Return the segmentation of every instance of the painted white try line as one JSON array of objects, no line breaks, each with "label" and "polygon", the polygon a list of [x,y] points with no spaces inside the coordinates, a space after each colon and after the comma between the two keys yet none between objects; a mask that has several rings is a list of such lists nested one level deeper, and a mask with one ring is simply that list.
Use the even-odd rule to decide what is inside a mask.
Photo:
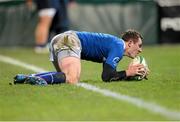
[{"label": "painted white try line", "polygon": [[[98,88],[98,87],[85,83],[78,83],[76,85],[84,88],[91,91],[97,92],[106,96],[119,100],[125,101],[141,108],[143,108],[150,111],[154,113],[157,113],[163,116],[173,120],[180,120],[180,112],[176,111],[173,111],[166,108],[162,106],[158,105],[154,103],[144,101],[138,98],[132,97],[127,95],[123,95],[123,94],[110,91],[110,90]],[[47,71],[43,69],[30,64],[25,63],[21,61],[17,60],[13,58],[1,55],[0,56],[0,61],[3,62],[7,63],[24,68],[30,70],[34,71],[35,72],[45,72]]]}]

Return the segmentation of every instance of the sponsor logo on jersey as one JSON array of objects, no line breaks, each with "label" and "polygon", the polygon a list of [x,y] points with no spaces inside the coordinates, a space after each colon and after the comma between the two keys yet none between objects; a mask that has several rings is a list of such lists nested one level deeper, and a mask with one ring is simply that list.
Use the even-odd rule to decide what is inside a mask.
[{"label": "sponsor logo on jersey", "polygon": [[120,58],[119,57],[115,57],[113,60],[113,65],[116,66],[117,66],[118,61],[119,63]]}]

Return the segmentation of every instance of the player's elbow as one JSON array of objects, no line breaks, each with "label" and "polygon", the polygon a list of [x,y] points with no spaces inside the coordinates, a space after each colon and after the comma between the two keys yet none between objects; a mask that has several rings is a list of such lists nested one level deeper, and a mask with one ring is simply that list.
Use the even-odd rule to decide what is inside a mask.
[{"label": "player's elbow", "polygon": [[104,82],[111,82],[114,75],[115,69],[110,65],[106,63],[104,63],[103,67],[103,71],[101,77]]},{"label": "player's elbow", "polygon": [[110,82],[111,78],[108,74],[102,73],[102,76],[101,77],[104,82]]}]

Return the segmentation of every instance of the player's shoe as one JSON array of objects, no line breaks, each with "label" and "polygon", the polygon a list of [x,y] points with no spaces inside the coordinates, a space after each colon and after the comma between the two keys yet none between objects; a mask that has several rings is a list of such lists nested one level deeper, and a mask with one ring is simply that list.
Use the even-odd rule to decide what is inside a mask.
[{"label": "player's shoe", "polygon": [[48,45],[43,47],[37,46],[34,48],[35,53],[40,54],[48,54],[49,50]]},{"label": "player's shoe", "polygon": [[33,85],[47,85],[47,82],[43,79],[37,76],[28,76],[28,77],[25,81],[25,83]]},{"label": "player's shoe", "polygon": [[14,78],[14,84],[23,84],[28,77],[28,75],[21,74],[17,74]]}]

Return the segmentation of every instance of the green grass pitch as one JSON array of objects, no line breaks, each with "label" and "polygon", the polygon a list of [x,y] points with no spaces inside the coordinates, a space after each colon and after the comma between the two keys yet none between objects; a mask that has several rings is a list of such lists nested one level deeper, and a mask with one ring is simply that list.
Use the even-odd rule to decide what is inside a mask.
[{"label": "green grass pitch", "polygon": [[[6,63],[0,61],[0,121],[11,120],[21,121],[30,120],[66,120],[64,121],[72,120],[79,121],[81,120],[86,121],[90,120],[91,121],[106,121],[136,120],[151,121],[156,120],[158,121],[171,120],[164,116],[136,106],[127,102],[111,98],[95,92],[84,89],[84,88],[73,85],[64,84],[60,85],[51,85],[44,87],[40,86],[22,85],[9,85],[15,75],[19,73],[29,74],[34,72],[30,70],[17,66]],[[151,71],[148,80],[146,80],[135,82],[127,82],[123,81],[121,82],[105,83],[101,81],[101,77],[102,64],[95,63],[87,61],[82,61],[82,71],[81,82],[88,83],[103,89],[107,89],[114,92],[142,99],[142,100],[155,103],[166,108],[180,113],[180,45],[165,45],[161,46],[144,46],[142,55],[145,57]],[[45,69],[49,71],[55,71],[49,60],[48,54],[39,55],[34,53],[32,48],[0,48],[0,55],[8,56],[19,60]],[[118,67],[118,70],[123,69],[127,66],[130,61],[128,58],[124,58]]]}]

